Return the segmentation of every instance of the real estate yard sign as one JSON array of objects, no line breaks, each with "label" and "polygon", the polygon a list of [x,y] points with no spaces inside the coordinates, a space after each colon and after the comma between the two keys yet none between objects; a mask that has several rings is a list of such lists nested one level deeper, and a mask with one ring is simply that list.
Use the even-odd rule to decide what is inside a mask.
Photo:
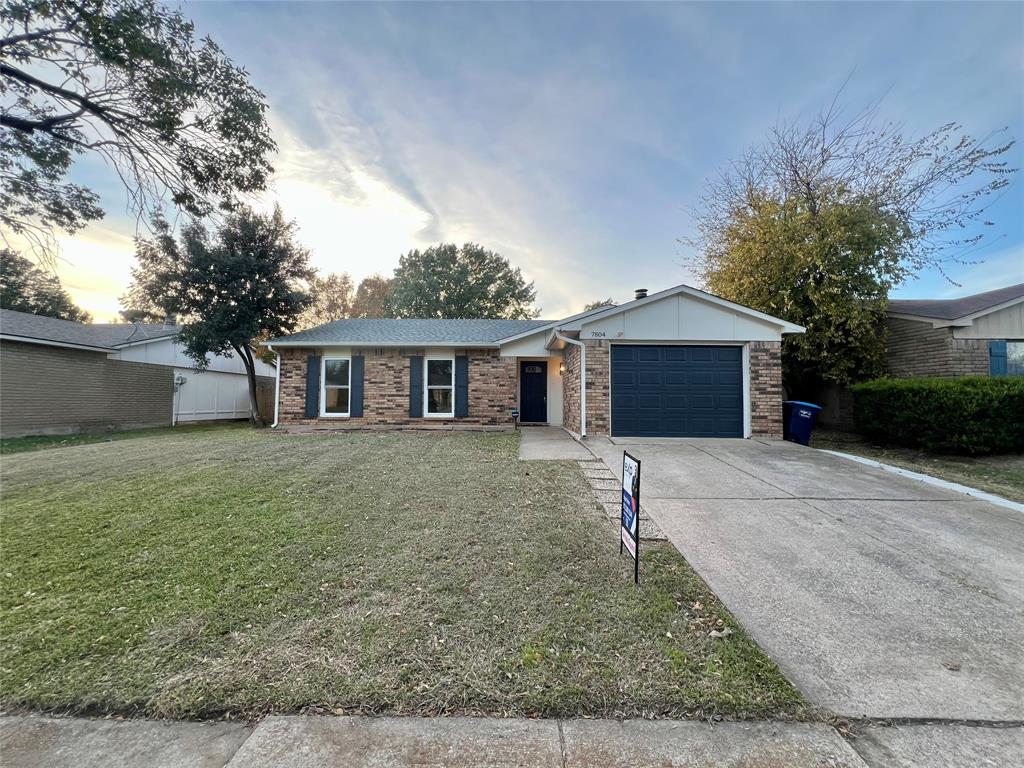
[{"label": "real estate yard sign", "polygon": [[622,503],[620,533],[620,555],[624,547],[634,559],[634,580],[638,585],[639,579],[639,528],[640,506],[640,461],[624,451],[623,456],[622,489]]}]

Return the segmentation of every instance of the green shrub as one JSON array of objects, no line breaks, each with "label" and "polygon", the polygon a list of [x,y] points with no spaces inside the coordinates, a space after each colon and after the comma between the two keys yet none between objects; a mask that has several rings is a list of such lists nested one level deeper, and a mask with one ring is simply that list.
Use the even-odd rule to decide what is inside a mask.
[{"label": "green shrub", "polygon": [[865,435],[880,442],[920,448],[937,453],[987,454],[1024,451],[1024,377],[1004,377],[880,379],[853,385],[854,415],[858,430]]}]

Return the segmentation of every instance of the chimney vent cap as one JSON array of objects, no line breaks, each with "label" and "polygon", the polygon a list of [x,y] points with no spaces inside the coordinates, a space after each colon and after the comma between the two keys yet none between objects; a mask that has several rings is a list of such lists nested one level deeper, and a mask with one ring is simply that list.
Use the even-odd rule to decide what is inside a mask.
[{"label": "chimney vent cap", "polygon": [[648,293],[648,289],[644,288],[639,288],[635,290],[635,299],[637,300],[642,299],[647,297]]}]

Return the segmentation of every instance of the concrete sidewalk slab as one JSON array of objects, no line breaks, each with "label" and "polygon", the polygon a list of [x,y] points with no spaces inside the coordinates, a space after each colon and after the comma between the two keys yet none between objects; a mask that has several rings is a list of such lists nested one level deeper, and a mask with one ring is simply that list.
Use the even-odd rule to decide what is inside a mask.
[{"label": "concrete sidewalk slab", "polygon": [[519,459],[524,460],[577,460],[593,458],[589,451],[568,433],[560,427],[520,427]]},{"label": "concrete sidewalk slab", "polygon": [[823,724],[785,723],[718,723],[683,721],[536,720],[475,718],[272,717],[265,719],[229,764],[227,768],[414,768],[512,768],[607,768],[645,766],[695,766],[721,768],[784,766],[791,768],[865,768],[865,764],[835,730]]},{"label": "concrete sidewalk slab", "polygon": [[243,724],[222,722],[206,723],[95,720],[72,718],[51,718],[25,715],[0,717],[0,760],[4,766],[23,768],[191,768],[222,768],[251,733],[251,729]]},{"label": "concrete sidewalk slab", "polygon": [[756,722],[725,722],[714,724],[699,722],[572,720],[563,724],[566,768],[634,768],[641,766],[744,768],[755,766],[769,768],[864,768],[865,763],[834,729],[823,724]]},{"label": "concrete sidewalk slab", "polygon": [[1024,764],[1024,727],[987,727],[944,724],[940,725],[915,724],[895,726],[872,726],[851,742],[855,749],[870,766],[881,768],[1002,768]]},{"label": "concrete sidewalk slab", "polygon": [[482,768],[563,768],[558,721],[543,720],[468,718],[398,718],[287,716],[266,718],[228,764],[228,768],[423,768],[430,766],[470,766]]}]

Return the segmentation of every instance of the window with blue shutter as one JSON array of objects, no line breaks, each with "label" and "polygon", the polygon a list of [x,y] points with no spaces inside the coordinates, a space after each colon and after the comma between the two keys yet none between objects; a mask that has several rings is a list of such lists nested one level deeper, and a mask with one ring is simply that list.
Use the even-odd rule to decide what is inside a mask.
[{"label": "window with blue shutter", "polygon": [[315,418],[319,415],[320,365],[321,367],[321,360],[320,356],[314,355],[308,355],[307,360],[306,392],[305,413],[305,417],[310,419]]},{"label": "window with blue shutter", "polygon": [[350,407],[350,417],[363,417],[364,370],[364,356],[354,356],[351,359]]},{"label": "window with blue shutter", "polygon": [[1007,342],[1004,340],[990,340],[988,345],[989,349],[989,367],[990,375],[1007,375],[1008,371],[1007,364]]},{"label": "window with blue shutter", "polygon": [[421,418],[423,414],[423,364],[424,358],[420,356],[409,357],[410,362],[409,407],[409,414],[411,418]]},{"label": "window with blue shutter", "polygon": [[456,418],[464,418],[469,415],[468,398],[468,356],[455,356],[455,397],[454,414]]}]

